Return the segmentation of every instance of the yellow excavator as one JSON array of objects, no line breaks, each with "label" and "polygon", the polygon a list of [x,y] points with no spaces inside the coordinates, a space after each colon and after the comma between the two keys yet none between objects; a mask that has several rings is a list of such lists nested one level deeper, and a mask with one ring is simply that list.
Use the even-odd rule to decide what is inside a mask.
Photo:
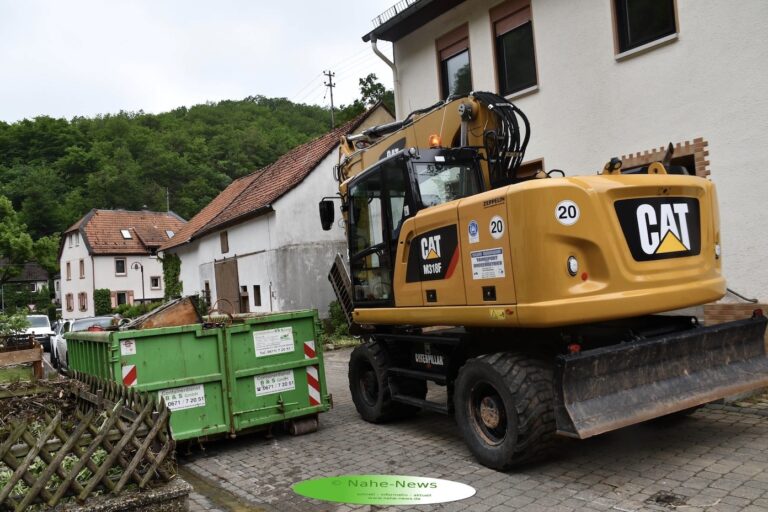
[{"label": "yellow excavator", "polygon": [[672,147],[662,162],[626,170],[615,157],[594,175],[566,177],[562,171],[526,172],[522,164],[530,132],[530,122],[516,106],[493,93],[475,92],[415,111],[402,120],[343,137],[336,174],[340,195],[319,202],[322,228],[332,228],[338,204],[348,240],[348,259],[338,256],[328,276],[351,326],[365,341],[351,353],[348,383],[358,412],[368,422],[382,422],[407,416],[423,409],[453,414],[473,455],[485,466],[502,470],[543,457],[554,448],[556,435],[586,438],[656,417],[682,417],[706,403],[768,385],[768,361],[763,340],[767,320],[758,309],[752,318],[714,326],[701,327],[694,316],[661,313],[719,300],[727,290],[721,270],[720,230],[715,184],[670,164]]}]

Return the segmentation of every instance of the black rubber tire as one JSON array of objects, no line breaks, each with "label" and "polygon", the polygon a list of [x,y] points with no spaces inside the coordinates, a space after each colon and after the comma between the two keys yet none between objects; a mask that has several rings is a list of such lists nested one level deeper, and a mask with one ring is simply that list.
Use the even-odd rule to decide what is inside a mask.
[{"label": "black rubber tire", "polygon": [[52,347],[50,354],[50,358],[51,364],[54,369],[58,370],[60,366],[59,361],[54,348]]},{"label": "black rubber tire", "polygon": [[[357,411],[364,420],[373,423],[379,423],[411,416],[417,413],[420,408],[391,400],[391,391],[387,377],[387,370],[391,364],[384,344],[376,341],[367,341],[354,349],[350,357],[348,374],[350,391]],[[426,382],[409,379],[399,379],[397,384],[401,392],[422,399],[426,396]]]},{"label": "black rubber tire", "polygon": [[[454,403],[456,421],[470,451],[481,464],[490,468],[503,471],[513,467],[545,458],[554,449],[556,428],[554,416],[553,372],[551,364],[516,353],[496,353],[469,359],[460,370],[455,385]],[[485,412],[485,420],[481,416],[481,412]]]}]

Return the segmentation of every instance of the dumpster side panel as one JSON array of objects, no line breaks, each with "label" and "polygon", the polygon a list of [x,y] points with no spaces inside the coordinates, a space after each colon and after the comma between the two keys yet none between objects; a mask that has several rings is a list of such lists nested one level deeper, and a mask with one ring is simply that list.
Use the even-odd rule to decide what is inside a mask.
[{"label": "dumpster side panel", "polygon": [[228,356],[230,363],[230,384],[233,390],[232,405],[235,429],[237,431],[326,411],[329,409],[329,399],[325,378],[321,345],[317,338],[317,316],[313,310],[269,315],[247,319],[244,324],[232,325],[226,329]]},{"label": "dumpster side panel", "polygon": [[229,407],[227,400],[228,385],[226,377],[226,364],[222,329],[204,329],[199,325],[102,333],[106,341],[93,341],[94,333],[75,333],[67,339],[74,356],[71,360],[72,368],[88,374],[101,376],[139,390],[154,392],[165,400],[172,412],[170,424],[175,440],[183,440],[230,432]]}]

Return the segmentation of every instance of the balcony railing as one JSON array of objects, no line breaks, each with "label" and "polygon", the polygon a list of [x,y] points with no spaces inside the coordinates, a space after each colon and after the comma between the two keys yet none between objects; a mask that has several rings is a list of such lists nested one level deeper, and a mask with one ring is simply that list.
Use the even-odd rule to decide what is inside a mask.
[{"label": "balcony railing", "polygon": [[375,28],[376,28],[390,20],[395,16],[422,0],[402,0],[397,3],[371,20],[372,22]]}]

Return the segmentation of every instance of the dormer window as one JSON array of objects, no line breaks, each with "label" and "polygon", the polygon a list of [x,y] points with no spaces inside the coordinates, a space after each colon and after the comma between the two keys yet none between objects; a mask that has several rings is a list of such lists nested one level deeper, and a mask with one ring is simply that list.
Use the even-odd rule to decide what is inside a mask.
[{"label": "dormer window", "polygon": [[121,229],[121,232],[123,239],[127,240],[132,239],[132,236],[129,230],[127,229]]}]

